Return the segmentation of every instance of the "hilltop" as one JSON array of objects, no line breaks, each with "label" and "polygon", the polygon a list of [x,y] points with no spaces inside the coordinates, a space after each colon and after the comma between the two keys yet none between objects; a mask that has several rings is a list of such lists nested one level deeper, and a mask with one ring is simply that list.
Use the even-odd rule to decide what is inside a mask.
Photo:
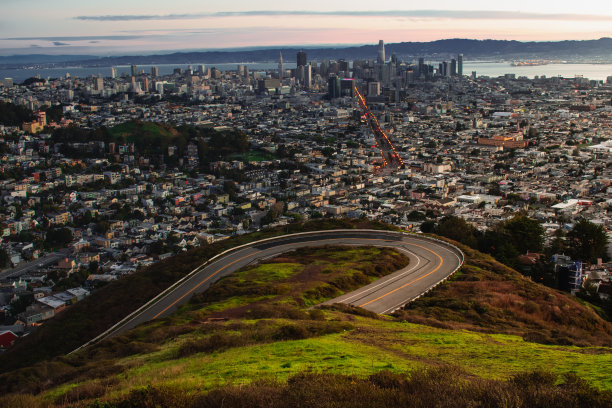
[{"label": "hilltop", "polygon": [[[437,406],[464,406],[485,401],[495,407],[503,394],[516,406],[568,406],[580,401],[585,406],[608,406],[612,401],[612,379],[604,368],[612,363],[612,326],[570,296],[530,281],[515,271],[474,250],[464,248],[467,263],[457,275],[394,316],[382,317],[364,310],[340,305],[321,308],[309,307],[358,286],[403,265],[407,261],[390,249],[329,247],[283,254],[225,277],[167,319],[147,324],[69,356],[55,358],[0,375],[4,403],[16,406],[86,406],[96,399],[110,401],[107,407],[138,406],[218,406],[222,400],[226,406],[286,406],[304,400],[304,406],[390,406],[400,402],[431,406],[431,392],[442,386],[447,392]],[[170,260],[176,268],[193,262],[194,255],[180,255]]]}]

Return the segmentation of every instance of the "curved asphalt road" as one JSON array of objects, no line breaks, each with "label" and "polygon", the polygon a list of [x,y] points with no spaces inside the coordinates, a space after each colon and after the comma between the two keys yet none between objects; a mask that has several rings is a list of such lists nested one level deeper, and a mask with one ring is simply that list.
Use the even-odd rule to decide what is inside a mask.
[{"label": "curved asphalt road", "polygon": [[363,230],[335,230],[289,235],[253,243],[232,251],[202,267],[166,294],[160,297],[149,306],[145,306],[88,344],[120,333],[147,321],[168,316],[189,300],[192,295],[203,291],[220,278],[228,275],[249,264],[286,252],[309,246],[336,245],[384,246],[394,248],[406,254],[410,259],[410,264],[405,268],[382,278],[360,289],[326,302],[328,304],[339,302],[358,306],[377,313],[389,313],[418,297],[453,273],[462,263],[463,256],[459,250],[447,244],[418,236],[385,231]]}]

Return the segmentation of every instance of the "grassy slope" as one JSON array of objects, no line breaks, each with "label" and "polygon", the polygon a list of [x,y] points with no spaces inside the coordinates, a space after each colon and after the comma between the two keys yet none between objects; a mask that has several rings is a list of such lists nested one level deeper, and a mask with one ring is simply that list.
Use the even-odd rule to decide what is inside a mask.
[{"label": "grassy slope", "polygon": [[392,228],[382,223],[354,220],[323,220],[312,222],[293,224],[288,227],[272,229],[234,238],[210,245],[205,245],[178,256],[167,259],[107,285],[94,293],[89,297],[64,311],[28,336],[19,340],[10,350],[0,355],[0,373],[31,365],[49,358],[68,353],[101,333],[142,305],[209,258],[225,250],[246,243],[287,233],[340,228],[363,228],[386,229]]},{"label": "grassy slope", "polygon": [[[612,366],[612,349],[600,345],[610,343],[609,326],[567,296],[528,281],[489,258],[473,251],[466,251],[466,266],[457,278],[442,285],[397,318],[382,319],[360,310],[335,309],[309,310],[304,308],[310,296],[319,296],[326,282],[345,283],[339,270],[355,274],[354,262],[364,265],[381,258],[377,253],[372,261],[320,250],[309,254],[290,254],[222,280],[170,318],[139,327],[128,334],[91,348],[76,356],[42,364],[1,378],[7,390],[38,393],[18,397],[9,395],[0,401],[35,406],[55,402],[61,404],[92,399],[157,398],[157,405],[163,405],[164,397],[176,401],[215,389],[222,395],[231,396],[244,391],[224,387],[229,384],[249,384],[256,378],[267,378],[278,383],[251,387],[249,392],[272,391],[284,386],[284,381],[292,377],[289,387],[295,386],[304,370],[321,374],[324,382],[332,384],[336,374],[355,376],[350,384],[382,370],[398,373],[424,368],[441,368],[458,376],[451,382],[467,381],[473,389],[514,386],[524,371],[543,369],[556,374],[575,373],[599,389],[612,391],[612,378],[606,368]],[[513,303],[497,303],[499,294],[517,291],[543,311],[555,301],[585,315],[553,322],[559,333],[572,333],[576,324],[586,336],[582,346],[541,344],[525,340],[529,331],[554,325],[537,313],[523,313],[520,324],[514,324],[518,312]],[[449,297],[469,295],[478,306],[467,309],[459,307],[461,299]],[[207,317],[229,316],[228,322],[209,322]],[[406,322],[412,313],[415,320],[427,321],[427,325]],[[518,375],[509,382],[484,384],[480,382],[507,379]],[[549,395],[542,406],[552,406]],[[339,268],[322,263],[333,260]],[[557,377],[553,376],[550,385],[552,392]],[[269,272],[274,270],[277,279],[271,279]],[[595,393],[583,384],[581,390]],[[135,394],[130,392],[135,389],[146,390]]]},{"label": "grassy slope", "polygon": [[612,324],[602,319],[591,309],[581,304],[567,294],[534,283],[517,272],[497,262],[493,258],[456,243],[468,257],[460,273],[456,274],[449,283],[441,285],[438,289],[412,303],[396,314],[401,319],[416,323],[423,323],[448,328],[462,329],[519,335],[525,339],[547,344],[612,347]]},{"label": "grassy slope", "polygon": [[136,142],[135,135],[146,135],[153,140],[171,140],[178,134],[176,130],[169,126],[151,122],[132,121],[117,125],[109,129],[109,132],[112,137],[116,139],[125,138],[126,143],[132,143]]}]

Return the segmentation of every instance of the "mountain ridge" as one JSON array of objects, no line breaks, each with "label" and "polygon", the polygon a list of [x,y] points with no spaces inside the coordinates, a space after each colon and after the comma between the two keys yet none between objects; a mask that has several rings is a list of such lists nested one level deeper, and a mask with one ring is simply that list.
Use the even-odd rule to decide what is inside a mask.
[{"label": "mountain ridge", "polygon": [[[0,57],[0,65],[7,67],[15,67],[36,63],[60,66],[67,64],[78,64],[84,66],[106,66],[132,64],[177,64],[200,63],[264,62],[277,61],[280,53],[294,55],[301,50],[305,50],[311,60],[334,59],[372,59],[376,57],[377,43],[358,46],[335,47],[321,47],[317,48],[293,46],[281,47],[260,47],[256,49],[225,49],[201,51],[181,51],[165,54],[110,56],[105,57],[31,54]],[[401,58],[417,57],[432,58],[443,58],[462,53],[465,58],[507,57],[522,58],[536,57],[575,58],[595,57],[612,59],[612,38],[603,37],[595,40],[566,40],[562,41],[524,42],[513,40],[497,40],[489,39],[481,40],[454,38],[425,42],[403,42],[386,44],[387,55],[395,54]]]}]

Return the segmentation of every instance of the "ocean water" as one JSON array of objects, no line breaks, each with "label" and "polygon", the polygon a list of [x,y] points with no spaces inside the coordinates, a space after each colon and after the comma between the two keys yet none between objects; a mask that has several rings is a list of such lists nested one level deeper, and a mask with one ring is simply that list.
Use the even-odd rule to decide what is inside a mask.
[{"label": "ocean water", "polygon": [[[551,64],[535,66],[512,66],[506,62],[498,62],[464,61],[463,75],[470,75],[472,71],[476,71],[477,76],[497,77],[506,74],[514,74],[531,78],[544,75],[548,77],[554,77],[559,76],[567,78],[572,78],[578,75],[595,80],[605,80],[612,75],[612,64]],[[43,78],[54,78],[63,77],[68,73],[72,77],[78,77],[83,78],[101,75],[106,78],[110,76],[111,67],[67,67],[61,68],[17,69],[0,69],[0,81],[4,78],[13,78],[15,83],[20,83],[28,78],[38,75]],[[204,63],[192,64],[193,69],[198,69],[199,65],[204,65],[208,68],[215,67],[221,71],[236,70],[238,64],[246,65],[251,72],[277,69],[277,62],[272,63],[240,63],[208,64]],[[150,74],[152,66],[158,66],[160,75],[171,74],[175,68],[187,69],[188,64],[160,64],[158,65],[139,65],[138,69]],[[132,68],[128,65],[115,66],[118,76],[124,74],[130,74]],[[296,64],[285,63],[286,70],[295,68]],[[437,62],[432,63],[437,67]]]}]

